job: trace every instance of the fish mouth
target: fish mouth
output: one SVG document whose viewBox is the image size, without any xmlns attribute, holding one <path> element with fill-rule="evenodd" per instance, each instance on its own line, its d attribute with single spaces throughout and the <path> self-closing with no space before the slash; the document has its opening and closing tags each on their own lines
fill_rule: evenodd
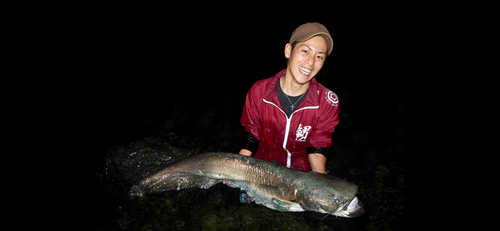
<svg viewBox="0 0 500 231">
<path fill-rule="evenodd" d="M 357 217 L 363 215 L 365 212 L 364 208 L 362 204 L 356 196 L 350 203 L 342 207 L 336 212 L 333 214 L 341 217 L 345 217 L 352 218 Z"/>
</svg>

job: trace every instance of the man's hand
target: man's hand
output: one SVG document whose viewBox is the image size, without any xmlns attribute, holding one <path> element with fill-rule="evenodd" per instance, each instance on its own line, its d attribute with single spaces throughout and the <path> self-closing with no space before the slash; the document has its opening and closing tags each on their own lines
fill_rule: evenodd
<svg viewBox="0 0 500 231">
<path fill-rule="evenodd" d="M 252 152 L 246 149 L 241 149 L 239 152 L 239 154 L 247 156 L 251 156 L 252 154 Z"/>
</svg>

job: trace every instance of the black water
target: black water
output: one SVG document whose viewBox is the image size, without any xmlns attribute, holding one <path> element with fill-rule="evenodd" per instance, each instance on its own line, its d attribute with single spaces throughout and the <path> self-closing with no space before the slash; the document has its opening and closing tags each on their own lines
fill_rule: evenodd
<svg viewBox="0 0 500 231">
<path fill-rule="evenodd" d="M 296 213 L 277 212 L 255 204 L 242 204 L 238 202 L 239 190 L 220 185 L 207 190 L 191 189 L 152 195 L 142 199 L 131 200 L 127 194 L 133 182 L 122 175 L 107 177 L 105 173 L 109 155 L 147 147 L 156 148 L 166 143 L 187 153 L 200 153 L 214 151 L 237 152 L 245 132 L 239 123 L 246 93 L 254 81 L 272 76 L 287 66 L 282 51 L 291 31 L 300 23 L 295 21 L 289 25 L 279 20 L 280 27 L 268 23 L 250 22 L 241 25 L 232 36 L 208 39 L 200 43 L 195 36 L 169 38 L 165 33 L 153 29 L 160 24 L 148 25 L 136 24 L 131 20 L 102 31 L 103 54 L 98 57 L 97 65 L 102 68 L 99 80 L 90 81 L 94 87 L 87 94 L 92 100 L 90 136 L 92 140 L 89 144 L 95 164 L 95 218 L 96 230 L 392 230 L 402 230 L 404 225 L 404 119 L 403 72 L 395 65 L 386 31 L 373 22 L 350 22 L 349 26 L 339 21 L 322 21 L 334 36 L 335 48 L 317 79 L 322 84 L 336 93 L 340 100 L 340 121 L 333 138 L 334 144 L 330 149 L 327 166 L 329 173 L 360 185 L 359 197 L 366 209 L 366 215 L 352 219 L 334 217 L 312 212 Z M 243 38 L 256 29 L 276 35 L 268 39 Z M 143 140 L 155 140 L 156 144 L 147 143 Z"/>
</svg>

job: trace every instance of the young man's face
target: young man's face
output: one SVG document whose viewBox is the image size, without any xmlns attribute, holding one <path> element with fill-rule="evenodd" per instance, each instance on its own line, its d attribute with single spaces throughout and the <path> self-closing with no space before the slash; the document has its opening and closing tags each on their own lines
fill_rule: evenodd
<svg viewBox="0 0 500 231">
<path fill-rule="evenodd" d="M 289 58 L 288 62 L 287 73 L 291 74 L 295 82 L 302 85 L 308 83 L 321 69 L 323 65 L 326 58 L 327 49 L 327 45 L 325 40 L 320 36 L 316 36 L 304 42 L 297 43 L 292 53 L 292 46 L 288 43 L 285 47 L 285 57 Z"/>
</svg>

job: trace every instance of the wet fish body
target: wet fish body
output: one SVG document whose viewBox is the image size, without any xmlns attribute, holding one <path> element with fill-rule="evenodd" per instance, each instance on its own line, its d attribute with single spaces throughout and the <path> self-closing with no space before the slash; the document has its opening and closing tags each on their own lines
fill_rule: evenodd
<svg viewBox="0 0 500 231">
<path fill-rule="evenodd" d="M 229 186 L 245 190 L 254 202 L 275 210 L 297 212 L 306 211 L 314 211 L 344 217 L 356 217 L 364 214 L 364 208 L 356 196 L 359 187 L 353 184 L 335 177 L 309 172 L 303 172 L 287 168 L 276 163 L 232 153 L 207 153 L 193 156 L 180 161 L 169 166 L 155 174 L 141 181 L 132 191 L 135 195 L 143 195 L 143 192 L 150 193 L 171 190 L 180 190 L 193 187 L 207 189 L 223 181 Z"/>
</svg>

